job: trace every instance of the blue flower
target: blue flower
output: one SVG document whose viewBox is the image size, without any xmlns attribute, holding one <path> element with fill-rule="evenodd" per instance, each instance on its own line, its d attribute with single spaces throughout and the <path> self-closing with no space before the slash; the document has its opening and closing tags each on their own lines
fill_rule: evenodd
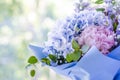
<svg viewBox="0 0 120 80">
<path fill-rule="evenodd" d="M 66 18 L 62 20 L 60 20 L 56 23 L 55 27 L 48 35 L 48 40 L 45 45 L 46 49 L 47 48 L 46 50 L 48 53 L 51 52 L 54 54 L 56 54 L 57 51 L 59 55 L 59 51 L 60 52 L 64 53 L 62 54 L 65 55 L 71 52 L 72 50 L 73 52 L 72 46 L 71 44 L 73 39 L 81 34 L 81 31 L 83 31 L 85 27 L 88 27 L 88 25 L 101 25 L 101 23 L 105 21 L 102 19 L 106 16 L 103 13 L 99 12 L 92 10 L 94 11 L 83 10 L 85 11 L 82 11 L 78 13 L 73 14 L 73 15 Z"/>
<path fill-rule="evenodd" d="M 112 3 L 112 0 L 104 0 L 105 3 Z"/>
<path fill-rule="evenodd" d="M 120 14 L 118 17 L 118 23 L 119 23 L 116 30 L 116 34 L 119 35 L 120 35 Z"/>
</svg>

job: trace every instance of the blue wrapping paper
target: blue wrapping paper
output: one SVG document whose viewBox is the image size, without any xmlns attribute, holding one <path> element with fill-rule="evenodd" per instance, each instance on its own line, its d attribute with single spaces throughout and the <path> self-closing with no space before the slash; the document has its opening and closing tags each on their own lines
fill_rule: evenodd
<svg viewBox="0 0 120 80">
<path fill-rule="evenodd" d="M 42 60 L 40 59 L 47 57 L 47 53 L 43 53 L 43 48 L 39 46 L 31 45 L 29 45 L 29 47 L 34 53 L 34 54 L 38 60 Z"/>
<path fill-rule="evenodd" d="M 107 56 L 108 56 L 114 59 L 120 60 L 120 46 L 117 47 L 117 48 L 110 52 Z"/>
<path fill-rule="evenodd" d="M 120 80 L 120 68 L 119 70 L 113 80 Z"/>
<path fill-rule="evenodd" d="M 120 61 L 120 46 L 117 47 L 117 48 L 110 52 L 107 56 L 112 57 L 110 58 L 116 59 Z M 120 80 L 120 69 L 119 69 L 115 77 L 114 76 L 114 80 Z"/>
<path fill-rule="evenodd" d="M 61 65 L 55 67 L 51 67 L 54 71 L 62 75 L 69 77 L 73 80 L 89 80 L 89 73 L 84 70 L 80 67 L 76 66 L 77 62 L 71 62 L 73 63 L 69 63 Z"/>
<path fill-rule="evenodd" d="M 58 73 L 59 73 L 68 77 L 71 77 L 72 79 L 73 80 L 97 80 L 95 79 L 100 80 L 120 80 L 120 75 L 119 77 L 120 72 L 119 70 L 120 66 L 120 62 L 118 58 L 115 57 L 119 55 L 114 53 L 118 52 L 119 54 L 119 47 L 114 50 L 110 53 L 108 54 L 112 54 L 107 56 L 106 56 L 101 53 L 94 45 L 80 60 L 81 61 L 69 63 L 54 67 L 53 66 L 49 66 Z M 30 44 L 30 48 L 34 51 L 35 55 L 38 59 L 39 61 L 42 58 L 46 57 L 46 54 L 42 52 L 43 48 L 37 46 L 31 45 Z"/>
<path fill-rule="evenodd" d="M 114 77 L 119 69 L 120 65 L 120 61 L 119 61 L 115 59 L 113 59 L 104 55 L 94 46 L 93 46 L 77 64 L 76 66 L 78 66 L 82 68 L 89 73 L 90 77 L 89 80 L 96 80 L 97 77 L 97 80 L 113 80 Z"/>
</svg>

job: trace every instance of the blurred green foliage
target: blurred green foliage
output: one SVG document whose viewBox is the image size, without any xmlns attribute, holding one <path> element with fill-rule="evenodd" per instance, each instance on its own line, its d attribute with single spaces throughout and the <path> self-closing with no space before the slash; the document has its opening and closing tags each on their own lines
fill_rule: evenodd
<svg viewBox="0 0 120 80">
<path fill-rule="evenodd" d="M 56 0 L 0 0 L 0 80 L 34 80 L 32 79 L 30 79 L 30 77 L 28 73 L 29 69 L 33 69 L 35 67 L 28 66 L 30 67 L 26 68 L 25 67 L 27 63 L 27 59 L 34 54 L 28 49 L 28 45 L 31 43 L 37 42 L 36 43 L 36 44 L 41 45 L 46 39 L 47 41 L 47 34 L 48 32 L 52 27 L 56 19 L 63 17 L 67 12 L 66 13 L 63 9 L 63 5 L 66 4 L 67 4 L 70 6 L 69 4 L 70 0 L 60 0 L 62 1 Z M 39 80 L 64 80 L 59 76 L 57 75 L 52 71 L 45 67 L 44 69 L 43 67 L 36 65 L 38 66 L 36 70 L 39 78 Z M 37 80 L 37 79 L 33 79 L 35 80 Z M 58 12 L 60 11 L 61 13 Z"/>
<path fill-rule="evenodd" d="M 1 21 L 9 18 L 10 17 L 11 17 L 15 15 L 19 15 L 17 14 L 22 13 L 22 5 L 21 7 L 22 3 L 21 5 L 20 0 L 19 1 L 17 0 L 0 0 L 0 19 Z"/>
</svg>

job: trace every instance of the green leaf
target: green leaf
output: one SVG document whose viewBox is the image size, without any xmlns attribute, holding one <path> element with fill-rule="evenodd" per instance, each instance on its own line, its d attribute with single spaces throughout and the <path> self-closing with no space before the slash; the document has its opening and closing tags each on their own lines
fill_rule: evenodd
<svg viewBox="0 0 120 80">
<path fill-rule="evenodd" d="M 27 64 L 25 67 L 26 69 L 31 66 L 31 64 Z"/>
<path fill-rule="evenodd" d="M 113 14 L 110 16 L 112 20 L 115 18 L 115 15 Z"/>
<path fill-rule="evenodd" d="M 94 3 L 99 4 L 101 4 L 105 1 L 103 0 L 98 0 Z"/>
<path fill-rule="evenodd" d="M 49 58 L 54 62 L 58 61 L 57 60 L 57 57 L 55 55 L 49 54 Z"/>
<path fill-rule="evenodd" d="M 30 73 L 31 77 L 34 77 L 35 75 L 35 70 L 31 70 Z"/>
<path fill-rule="evenodd" d="M 74 51 L 73 53 L 67 54 L 66 58 L 67 62 L 78 61 L 82 56 L 82 51 L 78 50 Z"/>
<path fill-rule="evenodd" d="M 95 10 L 104 12 L 106 10 L 103 8 L 98 8 Z"/>
<path fill-rule="evenodd" d="M 33 64 L 37 63 L 38 61 L 36 57 L 35 56 L 31 56 L 28 60 L 28 63 Z"/>
<path fill-rule="evenodd" d="M 90 47 L 87 45 L 83 45 L 81 49 L 83 53 L 86 53 L 89 49 Z"/>
<path fill-rule="evenodd" d="M 115 5 L 116 3 L 116 1 L 114 0 L 112 0 L 112 4 Z"/>
<path fill-rule="evenodd" d="M 66 58 L 67 62 L 72 62 L 73 60 L 72 53 L 68 54 L 67 54 Z"/>
<path fill-rule="evenodd" d="M 115 32 L 116 30 L 118 25 L 115 21 L 113 24 L 114 30 Z"/>
<path fill-rule="evenodd" d="M 50 60 L 47 58 L 42 58 L 41 60 L 42 62 L 48 64 L 46 65 L 50 65 Z"/>
<path fill-rule="evenodd" d="M 80 47 L 78 43 L 74 40 L 72 42 L 72 48 L 75 49 L 80 49 Z"/>
<path fill-rule="evenodd" d="M 74 51 L 73 55 L 72 53 L 73 61 L 78 61 L 82 56 L 82 51 L 78 50 L 76 51 Z"/>
</svg>

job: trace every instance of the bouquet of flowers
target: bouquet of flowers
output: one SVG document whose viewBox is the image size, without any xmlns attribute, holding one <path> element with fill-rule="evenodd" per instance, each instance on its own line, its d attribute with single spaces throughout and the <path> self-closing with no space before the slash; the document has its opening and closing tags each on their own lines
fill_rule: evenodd
<svg viewBox="0 0 120 80">
<path fill-rule="evenodd" d="M 44 64 L 47 65 L 58 73 L 66 76 L 71 78 L 73 80 L 120 80 L 120 29 L 120 6 L 119 1 L 115 0 L 98 0 L 94 3 L 101 5 L 98 7 L 91 7 L 91 4 L 80 0 L 80 2 L 75 4 L 77 5 L 76 6 L 75 11 L 73 15 L 69 16 L 62 20 L 60 20 L 56 23 L 55 27 L 48 35 L 48 40 L 43 47 L 32 45 L 29 46 L 34 52 L 37 59 Z"/>
</svg>

